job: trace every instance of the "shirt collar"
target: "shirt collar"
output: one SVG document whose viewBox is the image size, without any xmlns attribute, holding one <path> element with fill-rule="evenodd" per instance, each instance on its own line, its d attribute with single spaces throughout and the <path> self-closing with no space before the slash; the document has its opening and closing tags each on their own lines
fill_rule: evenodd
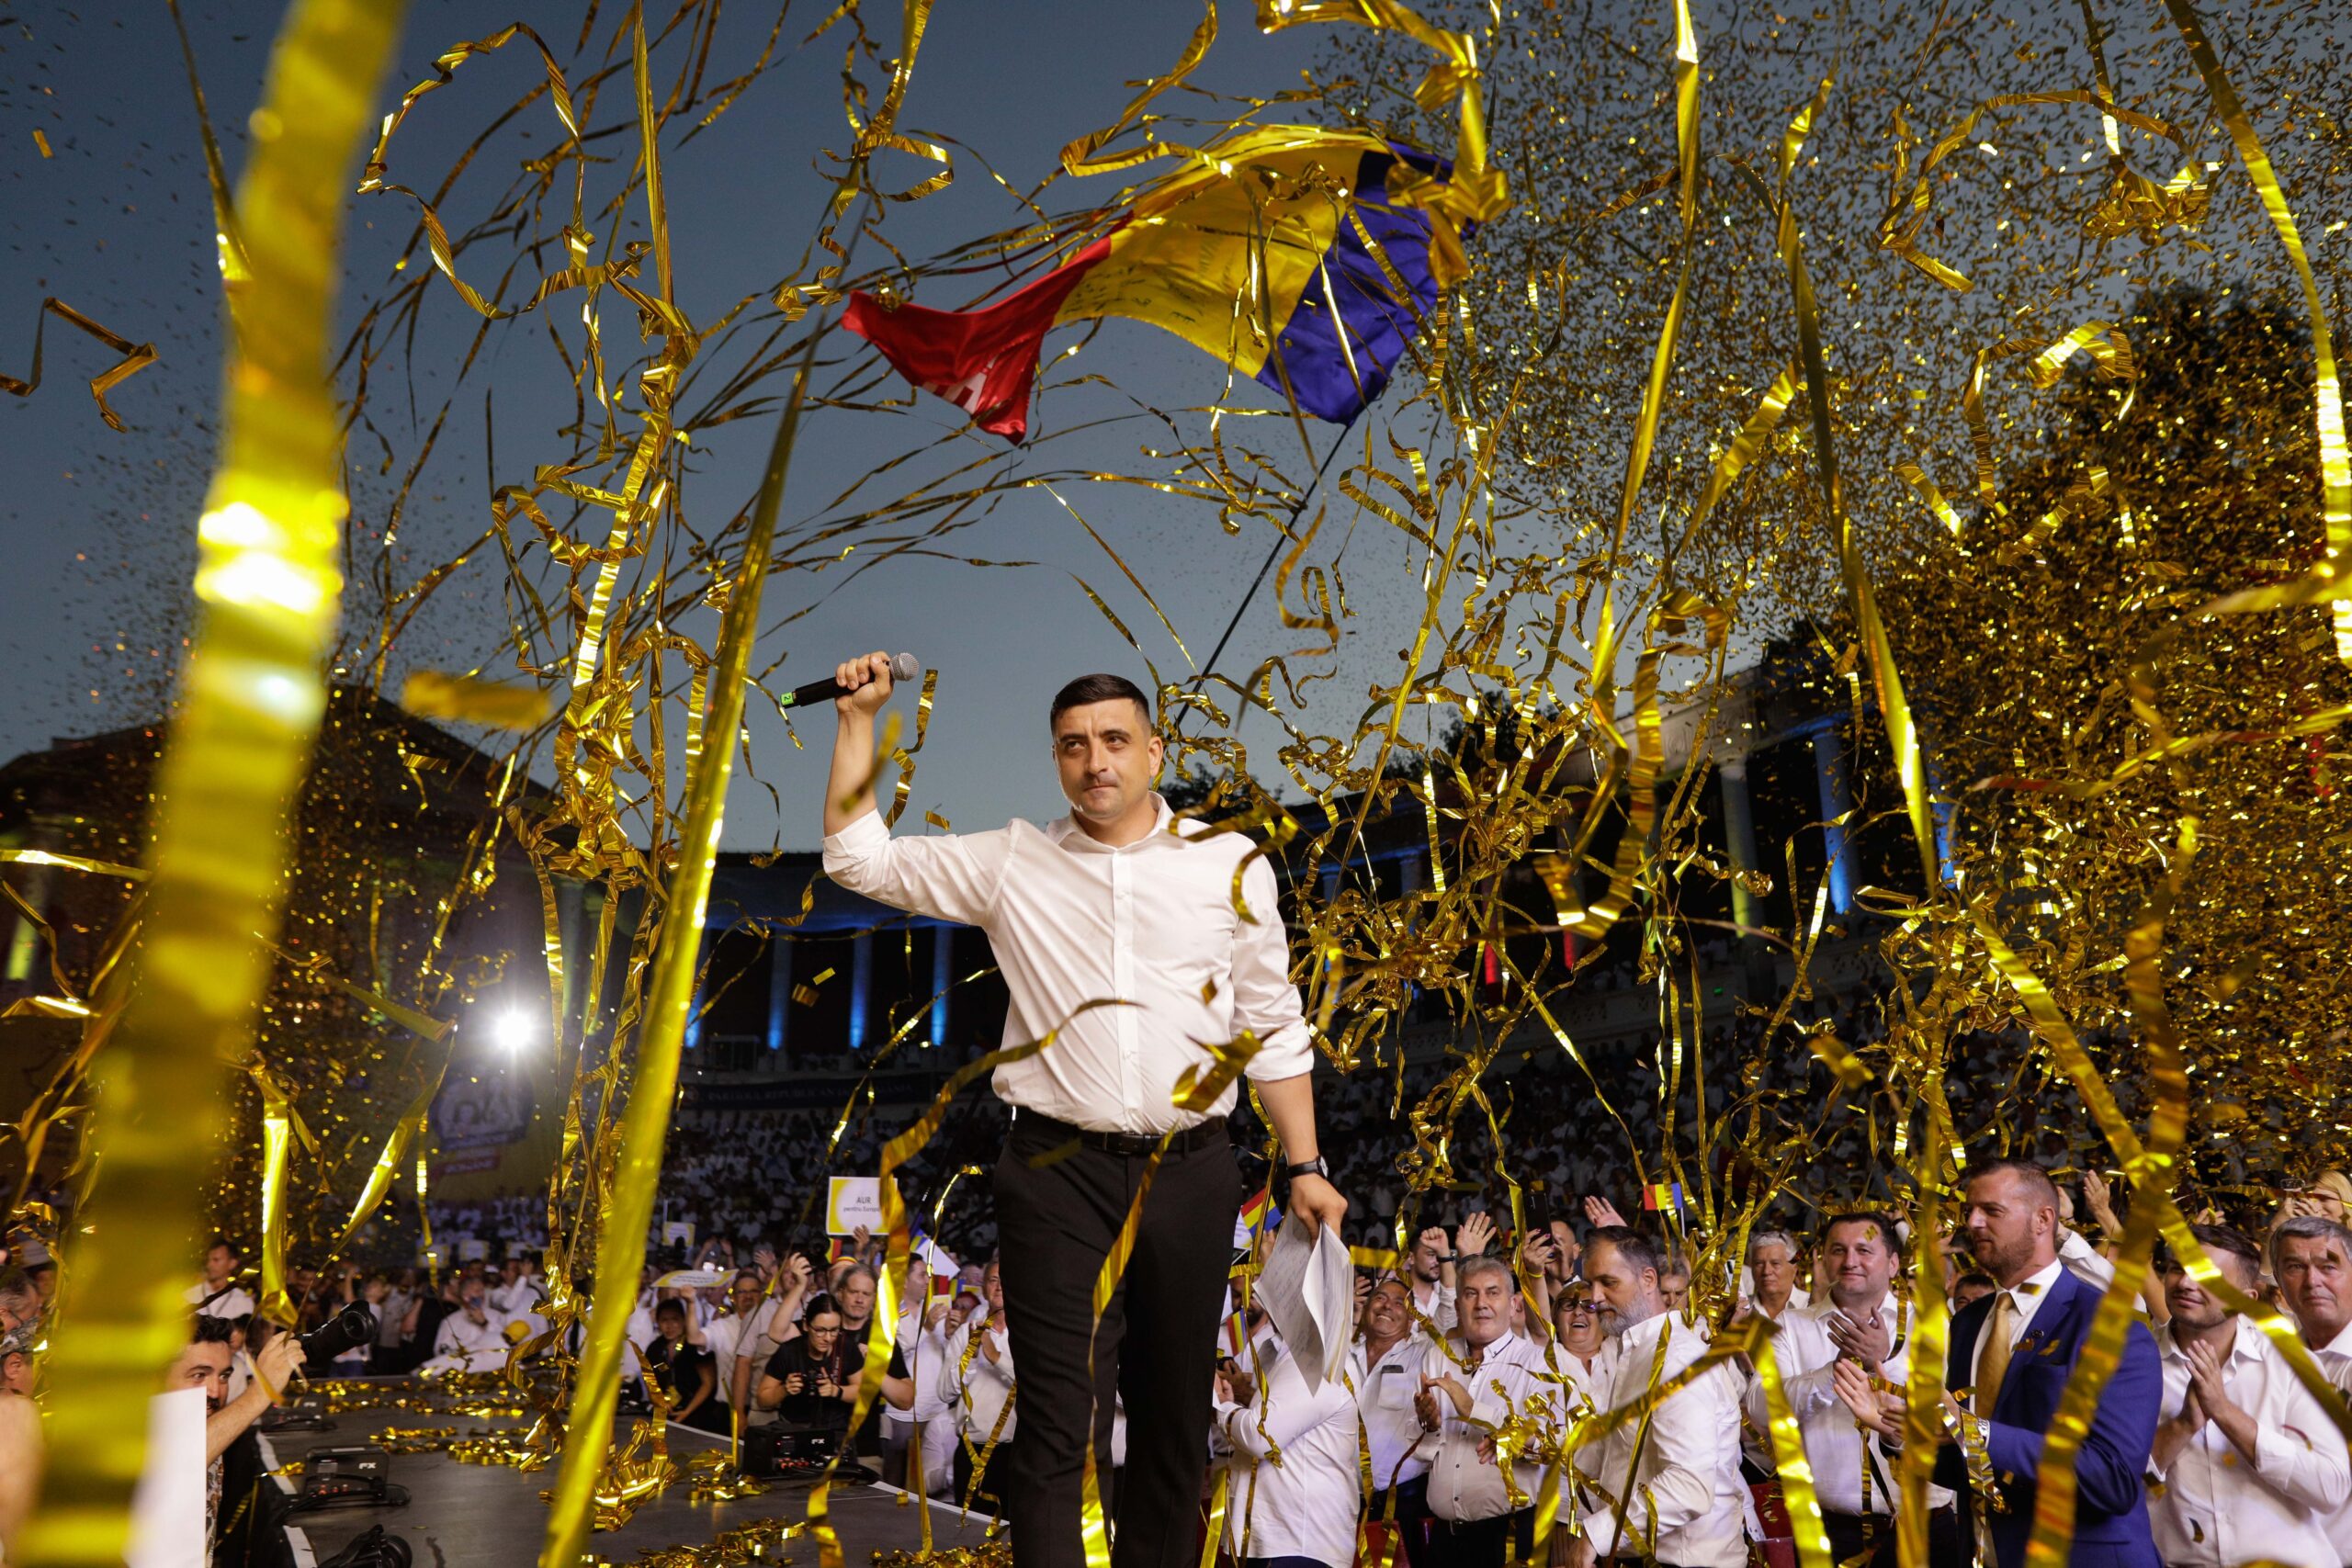
<svg viewBox="0 0 2352 1568">
<path fill-rule="evenodd" d="M 2006 1292 L 2011 1296 L 2016 1311 L 2021 1314 L 2030 1314 L 2048 1299 L 2052 1289 L 2064 1270 L 2064 1260 L 2053 1260 Z"/>
<path fill-rule="evenodd" d="M 2231 1360 L 2257 1360 L 2262 1358 L 2264 1336 L 2259 1328 L 2242 1317 L 2238 1317 L 2229 1357 Z M 2168 1326 L 2158 1337 L 2164 1359 L 2173 1361 L 2186 1361 L 2186 1351 Z"/>
<path fill-rule="evenodd" d="M 2326 1346 L 2318 1348 L 2326 1352 L 2352 1356 L 2352 1324 L 2348 1324 Z"/>
<path fill-rule="evenodd" d="M 1054 820 L 1045 829 L 1049 840 L 1060 846 L 1086 852 L 1103 853 L 1129 852 L 1156 842 L 1168 833 L 1173 814 L 1164 797 L 1155 791 L 1150 793 L 1156 814 L 1151 831 L 1133 843 L 1122 846 L 1104 845 L 1081 829 L 1073 812 Z"/>
</svg>

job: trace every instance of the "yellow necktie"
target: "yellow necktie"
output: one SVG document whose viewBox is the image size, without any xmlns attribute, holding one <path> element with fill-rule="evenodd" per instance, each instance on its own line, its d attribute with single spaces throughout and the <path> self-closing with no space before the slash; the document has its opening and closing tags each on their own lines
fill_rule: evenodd
<svg viewBox="0 0 2352 1568">
<path fill-rule="evenodd" d="M 1990 1420 L 2012 1353 L 2011 1336 L 2016 1315 L 2014 1298 L 2009 1291 L 1999 1292 L 1978 1346 L 1977 1374 L 1971 1411 L 1977 1416 Z"/>
</svg>

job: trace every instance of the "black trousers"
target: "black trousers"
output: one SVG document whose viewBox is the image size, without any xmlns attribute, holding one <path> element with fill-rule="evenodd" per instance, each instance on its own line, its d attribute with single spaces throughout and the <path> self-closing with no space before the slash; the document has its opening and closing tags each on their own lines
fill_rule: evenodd
<svg viewBox="0 0 2352 1568">
<path fill-rule="evenodd" d="M 1507 1562 L 1527 1562 L 1532 1558 L 1535 1509 L 1531 1506 L 1480 1520 L 1460 1523 L 1430 1518 L 1427 1568 L 1502 1568 Z"/>
<path fill-rule="evenodd" d="M 1823 1509 L 1825 1530 L 1834 1562 L 1844 1565 L 1867 1552 L 1862 1568 L 1897 1568 L 1896 1524 L 1891 1517 L 1876 1516 L 1871 1517 Z M 1931 1510 L 1928 1516 L 1928 1560 L 1930 1568 L 1965 1568 L 1972 1553 L 1955 1508 Z"/>
<path fill-rule="evenodd" d="M 1017 1568 L 1084 1568 L 1082 1476 L 1091 1442 L 1106 1513 L 1112 1503 L 1112 1431 L 1116 1399 L 1125 1399 L 1128 1440 L 1113 1548 L 1114 1568 L 1190 1568 L 1196 1562 L 1217 1330 L 1241 1192 L 1238 1170 L 1222 1127 L 1161 1155 L 1142 1209 L 1131 1255 L 1097 1325 L 1091 1308 L 1097 1280 L 1152 1161 L 1148 1154 L 1119 1154 L 1079 1141 L 1065 1124 L 1022 1111 L 993 1173 L 1002 1282 L 1017 1380 L 1020 1441 L 1006 1481 L 1006 1511 Z"/>
<path fill-rule="evenodd" d="M 1421 1475 L 1397 1484 L 1394 1489 L 1394 1521 L 1400 1536 L 1401 1560 L 1410 1568 L 1426 1568 L 1430 1516 L 1426 1499 L 1427 1475 Z M 1387 1517 L 1390 1489 L 1385 1488 L 1373 1492 L 1363 1517 L 1367 1522 L 1376 1522 Z"/>
</svg>

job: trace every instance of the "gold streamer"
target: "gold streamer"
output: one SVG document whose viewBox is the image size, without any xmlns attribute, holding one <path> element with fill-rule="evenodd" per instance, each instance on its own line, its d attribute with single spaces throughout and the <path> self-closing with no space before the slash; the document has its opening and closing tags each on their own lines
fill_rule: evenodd
<svg viewBox="0 0 2352 1568">
<path fill-rule="evenodd" d="M 341 185 L 396 32 L 401 6 L 343 0 L 295 0 L 272 54 L 238 204 L 248 221 L 253 286 L 229 355 L 222 459 L 204 505 L 195 588 L 199 615 L 176 721 L 160 767 L 142 952 L 112 1049 L 91 1064 L 99 1103 L 85 1145 L 92 1174 L 78 1218 L 82 1235 L 48 1369 L 56 1393 L 44 1497 L 23 1539 L 23 1556 L 33 1564 L 119 1563 L 128 1534 L 130 1495 L 145 1460 L 146 1426 L 121 1414 L 141 1407 L 186 1333 L 174 1274 L 156 1262 L 182 1255 L 198 1219 L 198 1190 L 188 1178 L 210 1155 L 220 1119 L 220 1067 L 244 1055 L 265 980 L 287 840 L 282 831 L 324 704 L 320 670 L 339 614 L 340 439 L 324 360 L 338 260 Z"/>
</svg>

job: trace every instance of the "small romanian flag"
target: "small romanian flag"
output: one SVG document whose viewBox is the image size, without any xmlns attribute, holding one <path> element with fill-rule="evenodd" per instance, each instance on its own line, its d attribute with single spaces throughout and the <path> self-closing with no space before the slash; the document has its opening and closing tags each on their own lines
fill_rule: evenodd
<svg viewBox="0 0 2352 1568">
<path fill-rule="evenodd" d="M 1679 1182 L 1649 1184 L 1644 1188 L 1643 1207 L 1647 1212 L 1663 1212 L 1669 1209 L 1678 1213 L 1683 1211 L 1684 1203 L 1682 1186 Z"/>
</svg>

